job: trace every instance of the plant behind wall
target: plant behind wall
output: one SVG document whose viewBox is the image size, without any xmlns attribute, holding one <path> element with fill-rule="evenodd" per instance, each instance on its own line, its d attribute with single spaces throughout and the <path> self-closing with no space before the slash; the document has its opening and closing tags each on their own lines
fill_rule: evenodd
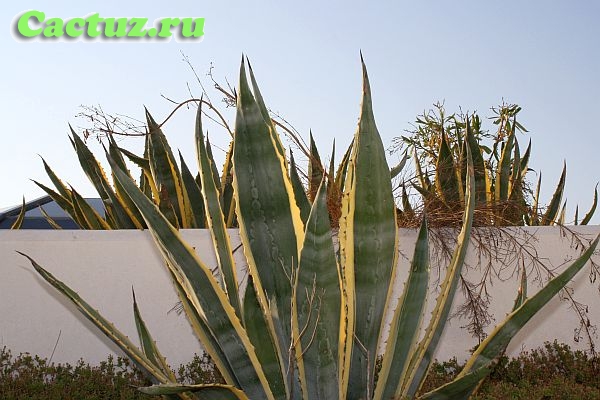
<svg viewBox="0 0 600 400">
<path fill-rule="evenodd" d="M 76 293 L 29 257 L 34 267 L 43 278 L 66 296 L 148 375 L 156 385 L 141 389 L 144 393 L 185 398 L 264 399 L 306 399 L 469 398 L 518 330 L 586 264 L 600 239 L 594 240 L 583 254 L 536 294 L 528 299 L 524 278 L 510 314 L 479 346 L 455 380 L 425 394 L 419 391 L 438 345 L 455 296 L 473 224 L 477 190 L 474 160 L 470 146 L 465 147 L 464 213 L 460 232 L 429 321 L 423 318 L 430 276 L 427 222 L 422 218 L 411 264 L 398 262 L 397 208 L 393 196 L 390 171 L 373 116 L 370 85 L 364 63 L 362 103 L 358 127 L 337 182 L 340 191 L 339 250 L 334 246 L 328 202 L 336 173 L 324 174 L 313 194 L 305 192 L 292 160 L 287 161 L 284 149 L 252 72 L 241 62 L 235 128 L 222 179 L 216 171 L 204 135 L 199 107 L 194 131 L 200 174 L 195 178 L 182 160 L 180 170 L 159 126 L 147 111 L 148 130 L 145 158 L 121 150 L 111 138 L 107 152 L 113 179 L 112 185 L 93 156 L 73 131 L 73 142 L 85 170 L 108 206 L 106 219 L 98 216 L 74 190 L 68 188 L 46 167 L 57 191 L 46 188 L 67 210 L 90 227 L 147 227 L 160 250 L 191 326 L 222 375 L 227 384 L 180 385 L 155 344 L 143 320 L 134 295 L 134 316 L 140 340 L 139 348 Z M 217 279 L 179 234 L 178 228 L 206 226 L 210 231 L 221 278 Z M 226 228 L 236 220 L 250 274 L 243 293 L 234 265 L 232 248 Z M 400 299 L 392 299 L 392 285 L 399 268 L 407 268 L 409 275 Z M 382 334 L 386 309 L 396 302 L 389 338 Z M 140 166 L 143 172 L 137 184 L 124 162 L 126 157 Z M 379 345 L 385 346 L 380 370 L 375 380 L 375 367 Z M 473 132 L 467 122 L 464 140 L 472 140 Z"/>
</svg>

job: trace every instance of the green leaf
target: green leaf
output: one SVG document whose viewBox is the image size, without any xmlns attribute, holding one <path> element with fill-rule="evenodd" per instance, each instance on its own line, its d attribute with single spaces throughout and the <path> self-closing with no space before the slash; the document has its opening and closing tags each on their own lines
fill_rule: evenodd
<svg viewBox="0 0 600 400">
<path fill-rule="evenodd" d="M 84 225 L 85 229 L 102 230 L 107 230 L 111 229 L 107 222 L 97 213 L 95 209 L 88 204 L 87 201 L 72 188 L 71 189 L 73 206 L 75 211 L 79 217 L 79 221 L 81 222 L 85 221 Z"/>
<path fill-rule="evenodd" d="M 223 213 L 225 218 L 226 226 L 229 228 L 236 227 L 235 210 L 235 203 L 233 183 L 232 161 L 233 153 L 233 139 L 230 143 L 223 167 L 223 172 L 221 178 L 221 201 Z"/>
<path fill-rule="evenodd" d="M 458 203 L 460 198 L 459 191 L 459 184 L 456 167 L 454 163 L 454 159 L 450 148 L 446 134 L 442 130 L 442 139 L 441 137 L 439 152 L 436 164 L 436 172 L 435 181 L 436 187 L 441 196 L 442 200 L 450 207 L 455 207 Z"/>
<path fill-rule="evenodd" d="M 41 213 L 49 224 L 53 229 L 62 229 L 62 227 L 51 217 L 49 215 L 43 208 L 40 204 L 39 208 Z"/>
<path fill-rule="evenodd" d="M 528 167 L 531 151 L 531 139 L 530 139 L 526 150 L 520 162 L 521 180 L 523 181 L 525 178 L 525 176 L 528 171 Z"/>
<path fill-rule="evenodd" d="M 515 138 L 514 131 L 511 131 L 503 148 L 502 153 L 497 168 L 495 186 L 495 199 L 497 202 L 508 200 L 511 168 L 511 155 L 512 155 Z"/>
<path fill-rule="evenodd" d="M 222 191 L 221 190 L 221 178 L 218 171 L 214 158 L 210 141 L 207 134 L 205 147 L 206 147 L 207 156 L 209 160 L 210 164 L 210 170 L 213 178 L 214 184 L 218 192 Z"/>
<path fill-rule="evenodd" d="M 77 217 L 73 209 L 71 198 L 71 194 L 69 188 L 68 197 L 63 197 L 58 193 L 46 186 L 34 180 L 31 181 L 42 189 L 47 194 L 59 205 L 59 207 L 69 214 L 76 223 L 77 221 Z"/>
<path fill-rule="evenodd" d="M 115 220 L 119 221 L 119 227 L 131 227 L 131 222 L 138 229 L 144 229 L 143 219 L 135 206 L 130 200 L 128 196 L 123 193 L 124 191 L 117 181 L 115 183 L 113 178 L 115 193 L 112 193 L 112 189 L 108 186 L 107 193 L 111 200 L 110 207 L 105 207 L 115 214 Z M 109 149 L 108 153 L 117 163 L 123 171 L 127 171 L 131 177 L 131 175 L 128 170 L 121 150 L 117 145 L 112 135 L 109 135 Z"/>
<path fill-rule="evenodd" d="M 191 215 L 186 205 L 183 191 L 181 175 L 170 147 L 163 132 L 146 108 L 145 112 L 149 131 L 148 137 L 149 139 L 149 158 L 152 174 L 157 187 L 160 192 L 161 201 L 165 202 L 167 208 L 172 207 L 179 225 L 183 228 L 187 228 L 191 227 Z"/>
<path fill-rule="evenodd" d="M 201 229 L 206 228 L 206 215 L 203 196 L 200 188 L 194 177 L 191 173 L 180 152 L 179 154 L 183 187 L 186 193 L 189 203 L 190 210 L 192 215 L 193 227 Z"/>
<path fill-rule="evenodd" d="M 344 188 L 343 186 L 346 181 L 346 176 L 349 162 L 354 143 L 354 140 L 352 140 L 345 153 L 340 163 L 336 172 L 335 181 L 336 186 L 337 186 L 341 192 Z"/>
<path fill-rule="evenodd" d="M 28 259 L 34 268 L 40 275 L 45 280 L 61 293 L 69 299 L 83 315 L 95 325 L 111 340 L 132 359 L 137 366 L 151 377 L 158 383 L 170 383 L 168 377 L 147 358 L 139 348 L 132 343 L 128 337 L 121 332 L 110 322 L 103 317 L 75 292 L 49 272 L 42 267 L 33 259 L 27 255 L 17 251 L 20 254 Z"/>
<path fill-rule="evenodd" d="M 590 209 L 581 222 L 581 225 L 587 225 L 590 221 L 594 214 L 597 206 L 598 200 L 598 193 L 597 189 L 598 185 L 597 183 L 594 192 L 594 198 L 593 203 Z"/>
<path fill-rule="evenodd" d="M 287 353 L 279 355 L 284 361 L 284 370 L 288 371 L 288 359 L 287 350 L 292 342 L 292 322 L 291 317 L 292 277 L 298 264 L 298 251 L 303 239 L 303 225 L 286 168 L 286 162 L 273 141 L 269 124 L 265 121 L 258 104 L 249 89 L 243 62 L 240 68 L 240 81 L 234 139 L 233 170 L 234 180 L 234 191 L 240 233 L 250 272 L 254 276 L 258 295 L 261 302 L 277 309 L 278 318 L 273 323 L 276 330 L 280 332 L 278 348 Z M 299 390 L 295 385 L 291 390 Z"/>
<path fill-rule="evenodd" d="M 408 367 L 407 362 L 416 345 L 420 329 L 427 297 L 429 277 L 429 252 L 427 226 L 426 218 L 424 217 L 421 224 L 407 281 L 402 295 L 394 312 L 390 328 L 390 334 L 387 341 L 374 399 L 387 399 L 400 396 L 402 377 Z"/>
<path fill-rule="evenodd" d="M 249 275 L 243 301 L 243 313 L 244 325 L 265 373 L 275 398 L 286 398 L 287 394 L 286 389 L 286 383 L 282 371 L 282 362 L 279 357 L 280 353 L 277 346 L 277 340 L 272 323 L 267 315 L 267 305 L 261 305 L 258 298 L 252 275 Z"/>
<path fill-rule="evenodd" d="M 54 172 L 42 157 L 41 157 L 45 170 L 58 192 L 62 197 L 66 199 L 70 198 L 70 193 L 67 187 L 63 183 L 56 175 Z"/>
<path fill-rule="evenodd" d="M 179 281 L 190 303 L 199 315 L 202 315 L 208 328 L 222 349 L 242 389 L 252 398 L 272 398 L 266 379 L 245 331 L 235 313 L 234 309 L 229 303 L 225 294 L 212 274 L 211 269 L 198 259 L 193 249 L 183 241 L 178 232 L 158 210 L 155 206 L 138 188 L 128 175 L 122 171 L 111 161 L 113 173 L 141 212 L 152 236 L 172 273 Z"/>
<path fill-rule="evenodd" d="M 435 389 L 419 397 L 419 400 L 465 400 L 469 398 L 472 392 L 472 389 L 488 375 L 491 371 L 490 367 L 486 366 L 478 369 Z"/>
<path fill-rule="evenodd" d="M 146 357 L 172 381 L 175 382 L 176 378 L 174 374 L 167 363 L 165 358 L 161 354 L 144 321 L 139 310 L 134 290 L 132 289 L 134 316 L 136 327 L 141 345 L 141 349 Z"/>
<path fill-rule="evenodd" d="M 22 224 L 24 220 L 26 211 L 26 206 L 25 197 L 23 197 L 21 209 L 17 218 L 10 228 L 12 230 L 16 230 L 21 229 Z"/>
<path fill-rule="evenodd" d="M 482 149 L 479 143 L 475 137 L 468 117 L 466 118 L 466 140 L 468 143 L 473 159 L 475 188 L 476 196 L 476 204 L 485 204 L 488 197 L 487 193 L 489 185 L 489 181 L 485 166 L 485 161 L 482 154 Z"/>
<path fill-rule="evenodd" d="M 542 217 L 541 221 L 541 225 L 550 225 L 554 223 L 557 219 L 559 211 L 565 184 L 566 178 L 566 163 L 564 163 L 562 172 L 558 183 L 554 193 L 545 213 Z"/>
<path fill-rule="evenodd" d="M 341 237 L 340 245 L 344 247 L 345 256 L 344 271 L 348 295 L 355 298 L 348 298 L 348 306 L 354 301 L 356 318 L 361 318 L 360 323 L 350 324 L 348 334 L 352 336 L 352 328 L 358 344 L 353 347 L 349 379 L 348 395 L 352 398 L 370 398 L 374 387 L 374 375 L 377 350 L 386 307 L 390 302 L 393 273 L 397 261 L 396 247 L 397 243 L 396 208 L 392 191 L 390 171 L 386 161 L 385 151 L 374 119 L 370 87 L 366 67 L 363 61 L 363 94 L 360 117 L 357 131 L 354 138 L 354 146 L 345 187 L 348 212 L 345 238 Z"/>
<path fill-rule="evenodd" d="M 241 318 L 241 305 L 237 280 L 236 267 L 234 262 L 232 249 L 222 212 L 218 189 L 213 178 L 210 157 L 209 159 L 208 149 L 204 144 L 204 136 L 202 128 L 201 118 L 202 112 L 199 105 L 196 116 L 195 140 L 201 180 L 204 205 L 206 212 L 207 224 L 210 230 L 212 240 L 217 260 L 218 269 L 222 277 L 222 286 L 228 296 L 229 302 L 234 309 L 238 317 Z"/>
<path fill-rule="evenodd" d="M 254 98 L 263 118 L 264 122 L 268 125 L 272 139 L 278 152 L 281 157 L 285 157 L 285 151 L 278 134 L 277 134 L 274 123 L 270 117 L 268 109 L 264 101 L 258 85 L 255 78 L 251 64 L 247 58 L 249 72 L 252 89 L 254 94 Z"/>
<path fill-rule="evenodd" d="M 250 399 L 240 390 L 231 385 L 211 384 L 183 385 L 174 384 L 164 384 L 138 388 L 139 391 L 145 394 L 157 396 L 162 395 L 177 394 L 187 392 L 195 392 L 202 396 L 202 398 L 214 400 L 246 400 Z"/>
<path fill-rule="evenodd" d="M 322 162 L 311 131 L 310 131 L 310 150 L 308 168 L 308 196 L 310 201 L 313 202 L 316 196 L 319 187 L 323 179 L 324 174 L 324 170 Z"/>
<path fill-rule="evenodd" d="M 294 157 L 292 152 L 290 150 L 290 178 L 292 185 L 297 205 L 300 211 L 301 218 L 304 224 L 306 224 L 310 213 L 311 207 L 310 202 L 309 202 L 303 185 L 300 179 Z"/>
<path fill-rule="evenodd" d="M 338 399 L 338 348 L 341 308 L 340 274 L 337 263 L 330 225 L 327 203 L 327 187 L 324 179 L 316 195 L 306 227 L 304 241 L 300 256 L 298 279 L 295 302 L 300 330 L 300 336 L 296 352 L 304 358 L 307 393 L 302 393 L 307 399 Z"/>
<path fill-rule="evenodd" d="M 469 372 L 487 366 L 499 356 L 507 346 L 510 341 L 529 320 L 561 290 L 583 267 L 589 260 L 593 254 L 600 240 L 599 235 L 590 245 L 583 254 L 570 265 L 560 274 L 547 283 L 541 290 L 528 299 L 519 307 L 510 314 L 506 318 L 480 345 L 472 356 L 468 361 L 458 377 L 462 377 Z"/>
<path fill-rule="evenodd" d="M 462 268 L 467 252 L 472 225 L 475 205 L 474 170 L 470 147 L 467 147 L 468 172 L 465 191 L 465 209 L 462 227 L 457 240 L 457 244 L 440 289 L 430 321 L 425 331 L 424 337 L 411 357 L 410 363 L 402 385 L 403 395 L 410 398 L 415 396 L 423 382 L 442 334 L 451 309 Z"/>
<path fill-rule="evenodd" d="M 404 168 L 408 159 L 410 159 L 410 157 L 406 151 L 400 162 L 390 170 L 390 174 L 392 179 L 393 179 L 399 175 L 400 173 Z"/>
</svg>

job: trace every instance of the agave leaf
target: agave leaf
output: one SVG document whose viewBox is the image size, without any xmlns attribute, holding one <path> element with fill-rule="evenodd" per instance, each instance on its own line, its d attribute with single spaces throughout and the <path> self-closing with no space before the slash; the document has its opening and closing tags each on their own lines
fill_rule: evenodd
<svg viewBox="0 0 600 400">
<path fill-rule="evenodd" d="M 255 78 L 251 65 L 248 59 L 246 58 L 248 65 L 249 72 L 252 89 L 257 106 L 258 106 L 264 121 L 269 127 L 272 139 L 278 152 L 281 157 L 285 157 L 285 150 L 282 144 L 279 136 L 276 131 L 274 123 L 270 117 L 268 109 L 265 104 L 258 85 Z"/>
<path fill-rule="evenodd" d="M 485 162 L 482 154 L 482 150 L 478 142 L 473 133 L 470 122 L 467 116 L 466 123 L 466 140 L 468 143 L 473 158 L 475 187 L 476 195 L 476 203 L 481 204 L 486 203 L 488 196 L 487 192 L 490 184 L 487 172 L 485 166 Z"/>
<path fill-rule="evenodd" d="M 287 393 L 286 382 L 282 374 L 283 366 L 282 360 L 279 357 L 279 353 L 277 339 L 274 335 L 275 331 L 271 318 L 267 318 L 267 312 L 268 306 L 260 304 L 252 276 L 249 275 L 243 301 L 243 311 L 244 325 L 250 339 L 254 346 L 258 358 L 265 372 L 271 389 L 275 398 L 287 398 Z"/>
<path fill-rule="evenodd" d="M 415 214 L 413 209 L 410 203 L 406 189 L 404 183 L 402 186 L 402 203 L 403 211 L 407 217 L 408 218 L 413 218 Z"/>
<path fill-rule="evenodd" d="M 106 208 L 112 208 L 114 217 L 117 224 L 117 228 L 126 229 L 134 229 L 141 226 L 135 224 L 132 220 L 131 216 L 124 208 L 117 196 L 112 189 L 103 169 L 87 146 L 70 126 L 72 139 L 80 164 L 86 175 L 98 193 Z M 87 228 L 90 229 L 100 229 L 98 228 Z"/>
<path fill-rule="evenodd" d="M 240 386 L 230 364 L 227 360 L 226 355 L 215 338 L 202 315 L 200 315 L 199 311 L 191 302 L 186 293 L 184 286 L 184 279 L 175 274 L 175 268 L 170 268 L 169 271 L 178 296 L 181 302 L 182 308 L 195 334 L 205 350 L 212 360 L 227 384 L 238 387 Z"/>
<path fill-rule="evenodd" d="M 530 139 L 526 150 L 520 162 L 521 180 L 522 182 L 525 178 L 525 176 L 528 171 L 528 167 L 531 151 L 531 139 Z"/>
<path fill-rule="evenodd" d="M 62 227 L 44 210 L 42 206 L 39 207 L 41 213 L 49 224 L 53 229 L 62 229 Z"/>
<path fill-rule="evenodd" d="M 144 156 L 140 157 L 133 153 L 123 148 L 119 147 L 119 151 L 127 157 L 132 162 L 141 168 L 140 189 L 151 199 L 153 198 L 158 199 L 159 196 L 156 184 L 153 178 L 149 160 L 148 159 L 149 136 L 146 136 L 145 145 Z"/>
<path fill-rule="evenodd" d="M 597 183 L 594 192 L 594 198 L 593 203 L 590 209 L 581 222 L 581 225 L 587 225 L 590 221 L 594 214 L 597 206 L 598 200 L 598 191 L 597 189 L 598 185 Z"/>
<path fill-rule="evenodd" d="M 339 189 L 340 191 L 345 190 L 343 186 L 346 181 L 346 177 L 347 171 L 352 149 L 354 144 L 354 140 L 352 140 L 345 153 L 340 163 L 336 172 L 335 179 L 335 184 Z"/>
<path fill-rule="evenodd" d="M 486 377 L 491 371 L 490 366 L 485 366 L 478 369 L 437 388 L 419 397 L 419 400 L 449 400 L 468 399 L 472 392 L 474 387 Z"/>
<path fill-rule="evenodd" d="M 341 306 L 340 276 L 333 243 L 327 204 L 327 187 L 324 179 L 318 191 L 306 226 L 304 243 L 300 255 L 298 279 L 295 302 L 301 334 L 297 343 L 296 355 L 301 354 L 304 360 L 307 392 L 303 394 L 305 399 L 334 399 L 338 397 L 338 347 Z"/>
<path fill-rule="evenodd" d="M 187 228 L 191 227 L 191 216 L 189 209 L 185 203 L 185 198 L 181 181 L 181 175 L 176 163 L 170 147 L 163 132 L 146 108 L 145 112 L 149 131 L 148 137 L 149 139 L 149 158 L 152 174 L 157 187 L 160 192 L 161 200 L 166 201 L 172 206 L 179 224 L 183 228 Z"/>
<path fill-rule="evenodd" d="M 410 398 L 414 396 L 421 386 L 428 370 L 450 312 L 469 243 L 475 204 L 474 171 L 470 147 L 467 147 L 468 172 L 465 191 L 465 209 L 462 227 L 457 240 L 457 245 L 454 251 L 437 299 L 429 324 L 425 330 L 424 336 L 413 354 L 402 384 L 403 390 L 403 395 Z"/>
<path fill-rule="evenodd" d="M 218 171 L 214 158 L 209 138 L 207 133 L 206 141 L 205 145 L 207 154 L 210 164 L 210 169 L 214 183 L 214 184 L 219 192 L 221 191 L 221 178 Z"/>
<path fill-rule="evenodd" d="M 240 233 L 250 272 L 255 278 L 255 283 L 260 302 L 278 310 L 278 319 L 273 321 L 275 329 L 282 333 L 278 349 L 288 349 L 292 341 L 292 331 L 297 328 L 292 326 L 291 311 L 292 279 L 298 264 L 298 250 L 301 246 L 303 238 L 303 225 L 293 192 L 292 186 L 287 174 L 285 159 L 279 152 L 272 138 L 270 126 L 263 118 L 260 108 L 252 94 L 248 85 L 243 60 L 240 69 L 240 80 L 234 141 L 233 167 L 234 183 L 234 193 Z M 286 371 L 292 371 L 288 364 L 288 355 L 280 354 Z M 293 384 L 292 391 L 299 390 L 298 386 Z M 300 361 L 297 366 L 301 374 L 302 366 Z M 271 305 L 267 299 L 272 300 Z"/>
<path fill-rule="evenodd" d="M 450 148 L 446 134 L 442 130 L 442 137 L 440 143 L 439 153 L 436 163 L 436 169 L 435 184 L 437 189 L 440 194 L 442 199 L 447 205 L 452 206 L 456 205 L 459 200 L 459 184 L 456 167 L 454 163 L 454 159 Z"/>
<path fill-rule="evenodd" d="M 70 198 L 70 194 L 68 189 L 58 177 L 42 157 L 41 157 L 45 170 L 51 181 L 54 185 L 59 194 L 65 199 Z"/>
<path fill-rule="evenodd" d="M 525 324 L 546 304 L 577 274 L 589 260 L 593 254 L 600 239 L 599 235 L 590 245 L 586 251 L 560 274 L 547 283 L 540 291 L 525 301 L 504 320 L 479 346 L 465 365 L 465 366 L 457 378 L 461 378 L 470 372 L 490 365 L 498 356 L 502 354 L 510 341 Z"/>
<path fill-rule="evenodd" d="M 557 223 L 561 225 L 564 225 L 565 223 L 565 219 L 567 202 L 565 199 L 565 202 L 564 202 L 560 212 L 559 215 Z"/>
<path fill-rule="evenodd" d="M 534 194 L 534 198 L 532 208 L 532 215 L 530 223 L 530 225 L 535 226 L 540 225 L 540 220 L 538 215 L 539 209 L 539 198 L 542 178 L 542 174 L 540 171 L 538 181 L 536 186 L 536 190 Z"/>
<path fill-rule="evenodd" d="M 44 185 L 34 180 L 32 180 L 35 184 L 47 193 L 59 206 L 62 209 L 70 215 L 74 222 L 81 226 L 78 216 L 75 212 L 71 199 L 71 195 L 68 191 L 69 197 L 67 198 L 63 197 L 58 193 Z"/>
<path fill-rule="evenodd" d="M 113 178 L 115 193 L 113 193 L 109 185 L 107 188 L 107 193 L 111 200 L 110 207 L 105 207 L 115 214 L 115 220 L 119 220 L 119 227 L 131 227 L 131 222 L 138 229 L 144 229 L 143 219 L 135 206 L 124 192 L 118 182 L 115 182 Z M 121 150 L 118 146 L 112 135 L 109 135 L 109 148 L 108 153 L 123 171 L 127 171 L 131 177 L 131 175 L 128 170 Z"/>
<path fill-rule="evenodd" d="M 401 379 L 407 368 L 407 362 L 416 345 L 426 302 L 430 270 L 429 265 L 429 250 L 426 218 L 423 217 L 417 240 L 409 274 L 403 293 L 394 312 L 390 328 L 390 335 L 387 341 L 374 399 L 387 399 L 400 396 L 401 392 Z"/>
<path fill-rule="evenodd" d="M 330 157 L 330 158 L 328 174 L 328 188 L 334 182 L 335 164 L 335 137 L 333 141 L 331 156 Z"/>
<path fill-rule="evenodd" d="M 508 200 L 511 165 L 511 156 L 513 149 L 515 138 L 514 131 L 511 130 L 504 145 L 499 162 L 497 167 L 495 187 L 495 201 L 504 201 Z"/>
<path fill-rule="evenodd" d="M 482 367 L 473 373 L 472 371 L 464 373 L 460 379 L 455 379 L 453 383 L 461 386 L 463 391 L 461 395 L 465 398 L 469 398 L 472 394 L 477 392 L 483 383 L 484 379 L 491 371 L 491 364 Z M 527 299 L 527 275 L 525 265 L 523 265 L 521 276 L 521 280 L 513 306 L 512 312 L 518 309 Z M 509 343 L 507 341 L 505 345 L 498 354 L 497 358 L 498 358 L 504 355 Z M 474 380 L 474 376 L 478 376 L 480 380 L 478 381 Z M 469 378 L 470 375 L 473 378 Z"/>
<path fill-rule="evenodd" d="M 383 328 L 385 310 L 391 299 L 391 290 L 396 260 L 397 231 L 395 214 L 396 210 L 391 185 L 390 170 L 386 162 L 385 151 L 374 120 L 370 86 L 365 65 L 362 61 L 363 77 L 363 93 L 360 118 L 354 140 L 354 147 L 349 167 L 352 173 L 347 178 L 345 186 L 347 192 L 344 198 L 349 210 L 344 241 L 339 244 L 344 247 L 345 261 L 343 265 L 349 303 L 355 302 L 355 315 L 361 318 L 361 324 L 355 323 L 353 331 L 358 345 L 353 345 L 350 371 L 348 393 L 351 398 L 370 398 L 374 389 L 374 370 L 380 333 Z M 350 325 L 348 332 L 351 336 L 352 330 Z"/>
<path fill-rule="evenodd" d="M 510 177 L 509 190 L 509 199 L 513 200 L 518 196 L 522 194 L 521 167 L 521 161 L 519 144 L 517 139 L 515 137 L 514 142 L 513 150 L 514 148 L 513 164 Z"/>
<path fill-rule="evenodd" d="M 415 150 L 414 154 L 415 168 L 419 184 L 418 186 L 423 189 L 422 194 L 427 197 L 431 188 L 431 184 L 427 175 L 423 173 L 419 159 L 417 154 Z M 417 189 L 417 184 L 413 186 Z"/>
<path fill-rule="evenodd" d="M 564 163 L 562 172 L 558 183 L 552 198 L 550 202 L 546 211 L 542 217 L 541 221 L 541 225 L 550 225 L 557 219 L 561 201 L 564 190 L 565 183 L 566 177 L 566 163 Z"/>
<path fill-rule="evenodd" d="M 179 153 L 183 188 L 187 194 L 187 198 L 189 199 L 189 204 L 192 217 L 193 227 L 196 228 L 202 229 L 206 227 L 206 215 L 203 196 L 200 188 L 198 184 L 191 173 L 180 152 Z"/>
<path fill-rule="evenodd" d="M 26 206 L 25 197 L 23 197 L 21 209 L 17 218 L 10 228 L 12 230 L 16 230 L 21 229 L 22 223 L 23 223 L 26 211 Z"/>
<path fill-rule="evenodd" d="M 515 300 L 513 307 L 513 312 L 521 306 L 527 298 L 527 274 L 525 266 L 523 265 L 521 276 L 521 280 L 516 299 Z"/>
<path fill-rule="evenodd" d="M 40 275 L 44 279 L 72 302 L 83 315 L 95 325 L 111 340 L 132 359 L 136 365 L 150 376 L 156 383 L 170 383 L 168 377 L 147 358 L 140 349 L 131 342 L 129 338 L 120 331 L 110 322 L 103 317 L 75 292 L 49 272 L 39 265 L 34 259 L 23 253 L 17 252 L 28 259 L 34 268 Z"/>
<path fill-rule="evenodd" d="M 245 331 L 236 315 L 233 307 L 228 303 L 226 295 L 212 274 L 211 269 L 198 259 L 193 249 L 188 246 L 180 236 L 178 232 L 156 208 L 152 202 L 140 191 L 133 181 L 110 160 L 116 178 L 122 185 L 142 214 L 149 229 L 158 247 L 175 277 L 180 280 L 181 285 L 190 303 L 198 312 L 204 316 L 207 327 L 219 344 L 228 361 L 242 389 L 252 398 L 273 398 L 268 386 L 266 379 Z"/>
<path fill-rule="evenodd" d="M 319 187 L 323 179 L 324 174 L 324 170 L 322 162 L 311 131 L 310 131 L 310 151 L 308 167 L 308 196 L 311 203 L 313 202 L 316 196 Z"/>
<path fill-rule="evenodd" d="M 410 157 L 405 151 L 405 153 L 402 158 L 402 159 L 397 165 L 392 168 L 391 167 L 390 174 L 392 179 L 393 179 L 399 175 L 400 173 L 404 168 L 408 159 L 410 159 Z"/>
<path fill-rule="evenodd" d="M 154 396 L 176 394 L 187 392 L 196 392 L 204 398 L 214 400 L 249 400 L 245 393 L 231 385 L 213 384 L 182 385 L 176 384 L 164 384 L 162 385 L 155 385 L 147 387 L 142 387 L 138 388 L 139 391 L 145 394 Z"/>
<path fill-rule="evenodd" d="M 223 172 L 221 178 L 221 203 L 226 225 L 229 228 L 236 226 L 235 217 L 235 201 L 233 191 L 232 156 L 233 158 L 233 139 L 230 143 L 223 168 Z"/>
<path fill-rule="evenodd" d="M 103 230 L 110 230 L 111 228 L 105 220 L 98 214 L 94 208 L 90 206 L 84 198 L 71 187 L 73 206 L 75 210 L 80 216 L 80 221 L 85 221 L 86 229 Z"/>
<path fill-rule="evenodd" d="M 290 180 L 291 180 L 297 205 L 300 211 L 301 219 L 305 225 L 310 214 L 311 206 L 309 202 L 303 185 L 298 174 L 297 168 L 294 157 L 292 152 L 290 150 Z"/>
<path fill-rule="evenodd" d="M 199 105 L 196 116 L 195 139 L 199 169 L 202 185 L 202 191 L 206 213 L 207 223 L 210 231 L 217 260 L 218 269 L 222 277 L 222 286 L 227 294 L 230 304 L 234 308 L 238 318 L 241 318 L 241 303 L 239 297 L 239 290 L 237 280 L 236 269 L 230 240 L 227 232 L 223 214 L 222 213 L 218 189 L 213 178 L 211 163 L 208 153 L 208 149 L 204 144 L 204 135 L 202 130 L 201 115 L 203 114 Z"/>
<path fill-rule="evenodd" d="M 161 354 L 144 321 L 139 310 L 134 290 L 132 289 L 134 316 L 136 327 L 141 345 L 141 349 L 145 356 L 173 382 L 177 379 L 167 363 L 165 358 Z"/>
</svg>

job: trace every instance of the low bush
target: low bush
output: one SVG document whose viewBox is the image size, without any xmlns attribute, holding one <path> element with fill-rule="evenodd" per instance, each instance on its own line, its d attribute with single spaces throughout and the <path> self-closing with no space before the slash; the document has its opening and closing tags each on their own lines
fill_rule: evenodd
<svg viewBox="0 0 600 400">
<path fill-rule="evenodd" d="M 4 400 L 28 399 L 41 400 L 76 399 L 80 400 L 113 399 L 128 400 L 149 398 L 137 391 L 136 387 L 151 384 L 126 358 L 110 356 L 98 366 L 91 366 L 81 360 L 74 365 L 50 363 L 45 359 L 25 353 L 14 357 L 9 349 L 3 348 L 0 352 L 0 397 Z M 591 356 L 581 351 L 573 351 L 568 345 L 547 342 L 541 348 L 523 353 L 517 358 L 501 357 L 492 373 L 472 400 L 537 399 L 586 400 L 600 400 L 600 358 Z M 190 363 L 180 366 L 176 373 L 180 382 L 189 383 L 223 382 L 207 354 L 196 355 Z M 455 358 L 448 361 L 433 363 L 423 387 L 424 392 L 453 380 L 463 367 Z"/>
</svg>

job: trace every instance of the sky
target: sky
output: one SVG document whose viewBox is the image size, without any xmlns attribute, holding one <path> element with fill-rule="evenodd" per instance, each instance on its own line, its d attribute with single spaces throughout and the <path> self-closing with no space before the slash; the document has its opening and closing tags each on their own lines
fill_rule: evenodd
<svg viewBox="0 0 600 400">
<path fill-rule="evenodd" d="M 28 1 L 6 4 L 0 10 L 2 62 L 0 82 L 3 150 L 0 159 L 0 209 L 44 195 L 30 179 L 49 184 L 39 156 L 43 156 L 58 175 L 87 197 L 97 196 L 80 168 L 68 139 L 69 123 L 77 130 L 89 125 L 77 116 L 83 106 L 101 106 L 105 111 L 143 119 L 145 105 L 158 122 L 164 120 L 174 107 L 162 95 L 180 101 L 202 92 L 182 54 L 188 57 L 203 83 L 210 87 L 209 69 L 217 80 L 236 86 L 242 53 L 249 57 L 267 105 L 293 125 L 306 140 L 311 129 L 322 154 L 328 153 L 335 137 L 339 157 L 356 130 L 361 94 L 360 51 L 368 67 L 377 124 L 385 146 L 410 128 L 417 115 L 443 100 L 447 111 L 476 111 L 485 118 L 492 115 L 490 108 L 504 101 L 521 105 L 520 121 L 530 132 L 532 146 L 531 169 L 543 172 L 542 201 L 547 204 L 558 180 L 564 159 L 567 163 L 568 219 L 572 219 L 576 203 L 585 212 L 591 205 L 594 187 L 600 179 L 599 159 L 600 131 L 596 121 L 600 108 L 600 23 L 600 3 L 595 1 L 460 1 L 364 2 L 350 1 L 256 2 L 178 1 L 173 2 L 109 1 Z M 50 18 L 84 17 L 97 11 L 102 17 L 146 17 L 150 22 L 163 17 L 205 17 L 203 41 L 132 41 L 125 39 L 110 41 L 19 41 L 14 38 L 14 18 L 27 10 L 43 11 Z M 163 127 L 170 143 L 193 165 L 194 154 L 193 135 L 194 110 L 182 109 Z M 230 139 L 224 129 L 207 124 L 212 143 L 223 149 Z M 140 139 L 129 138 L 120 142 L 125 148 L 139 149 Z M 99 155 L 101 147 L 92 140 L 88 144 Z M 392 153 L 388 161 L 394 165 L 401 156 Z M 233 124 L 233 109 L 223 110 Z M 211 91 L 213 103 L 220 103 L 219 95 Z M 483 126 L 493 130 L 491 122 L 486 120 Z M 533 171 L 529 179 L 538 180 Z"/>
</svg>

